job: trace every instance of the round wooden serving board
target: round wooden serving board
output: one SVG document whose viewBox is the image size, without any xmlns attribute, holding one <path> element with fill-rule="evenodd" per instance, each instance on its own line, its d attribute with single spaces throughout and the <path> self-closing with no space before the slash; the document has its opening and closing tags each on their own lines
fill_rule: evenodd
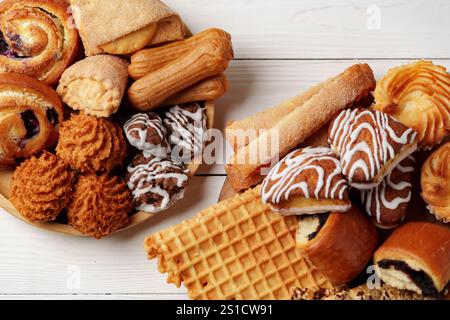
<svg viewBox="0 0 450 320">
<path fill-rule="evenodd" d="M 0 207 L 10 214 L 23 221 L 39 228 L 68 235 L 77 236 L 85 236 L 85 235 L 76 230 L 71 226 L 65 223 L 57 222 L 48 222 L 46 223 L 32 222 L 24 218 L 16 209 L 13 204 L 9 201 L 11 177 L 12 177 L 14 170 L 8 170 L 4 171 L 0 171 Z M 138 212 L 130 215 L 129 223 L 126 227 L 115 232 L 118 232 L 129 229 L 145 221 L 150 219 L 156 215 L 144 212 Z M 214 125 L 215 107 L 213 102 L 206 102 L 205 107 L 206 107 L 207 125 L 210 130 Z M 190 172 L 190 176 L 194 176 L 198 170 L 201 164 L 188 164 L 188 168 Z"/>
</svg>

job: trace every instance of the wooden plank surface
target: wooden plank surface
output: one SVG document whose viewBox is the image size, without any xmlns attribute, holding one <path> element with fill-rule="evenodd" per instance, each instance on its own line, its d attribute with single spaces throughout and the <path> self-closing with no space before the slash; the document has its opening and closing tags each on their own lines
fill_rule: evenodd
<svg viewBox="0 0 450 320">
<path fill-rule="evenodd" d="M 271 106 L 343 70 L 357 59 L 368 62 L 373 68 L 377 77 L 381 77 L 389 68 L 415 58 L 431 58 L 450 68 L 450 0 L 386 0 L 382 1 L 346 0 L 165 0 L 165 2 L 179 12 L 194 33 L 217 25 L 232 33 L 236 56 L 228 72 L 231 87 L 228 95 L 217 102 L 217 127 L 222 130 L 228 121 L 240 119 Z M 147 260 L 143 248 L 143 241 L 146 236 L 191 217 L 201 210 L 216 202 L 224 180 L 224 167 L 220 164 L 201 169 L 199 177 L 194 178 L 184 200 L 167 212 L 143 225 L 100 241 L 90 239 L 69 237 L 36 229 L 0 211 L 0 299 L 187 299 L 186 290 L 166 284 L 166 275 L 158 274 L 156 262 Z M 228 157 L 223 151 L 222 163 Z"/>
</svg>

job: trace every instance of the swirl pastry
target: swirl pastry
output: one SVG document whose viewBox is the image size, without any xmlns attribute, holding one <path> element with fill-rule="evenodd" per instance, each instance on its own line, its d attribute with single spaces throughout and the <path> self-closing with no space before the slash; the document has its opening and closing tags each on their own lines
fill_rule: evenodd
<svg viewBox="0 0 450 320">
<path fill-rule="evenodd" d="M 55 220 L 60 213 L 68 204 L 73 188 L 73 180 L 74 176 L 65 163 L 49 152 L 44 152 L 39 158 L 33 157 L 29 159 L 17 168 L 13 175 L 11 182 L 11 194 L 10 199 L 20 213 L 27 219 L 31 221 L 46 222 Z"/>
<path fill-rule="evenodd" d="M 448 224 L 450 221 L 450 141 L 442 146 L 427 159 L 422 168 L 421 180 L 422 196 L 424 200 L 428 203 L 430 212 L 435 215 L 437 219 L 442 220 Z"/>
<path fill-rule="evenodd" d="M 11 166 L 16 164 L 17 160 L 29 157 L 38 152 L 51 147 L 55 144 L 58 137 L 58 129 L 59 125 L 63 120 L 63 107 L 60 99 L 54 90 L 43 83 L 31 77 L 24 75 L 8 73 L 0 74 L 0 166 Z"/>
<path fill-rule="evenodd" d="M 347 212 L 351 207 L 351 203 L 349 199 L 347 183 L 341 173 L 341 168 L 339 160 L 330 148 L 317 147 L 315 148 L 309 148 L 299 149 L 289 154 L 273 168 L 265 179 L 262 185 L 260 194 L 263 202 L 268 204 L 274 211 L 287 215 L 292 215 L 313 214 L 333 211 L 336 212 Z"/>
<path fill-rule="evenodd" d="M 444 67 L 435 65 L 430 61 L 420 61 L 391 69 L 388 73 L 382 80 L 378 82 L 374 95 L 376 103 L 375 108 L 389 114 L 407 126 L 415 130 L 418 134 L 418 140 L 419 146 L 428 148 L 438 143 L 446 136 L 450 134 L 450 75 Z"/>
<path fill-rule="evenodd" d="M 415 161 L 413 157 L 411 156 L 405 159 L 386 176 L 379 186 L 373 189 L 361 191 L 361 200 L 365 210 L 379 228 L 386 229 L 391 229 L 396 227 L 402 223 L 405 217 L 407 208 L 411 198 L 412 181 Z"/>
<path fill-rule="evenodd" d="M 82 114 L 78 115 L 72 115 L 71 119 L 64 122 L 61 127 L 60 132 L 60 138 L 56 150 L 58 156 L 67 163 L 75 170 L 82 173 L 107 173 L 111 171 L 115 168 L 121 166 L 126 154 L 126 145 L 121 128 L 113 122 L 105 118 L 98 118 Z"/>
<path fill-rule="evenodd" d="M 74 64 L 63 73 L 57 91 L 65 103 L 75 110 L 80 110 L 89 115 L 101 117 L 108 117 L 117 112 L 122 100 L 128 80 L 127 66 L 128 64 L 125 60 L 111 55 L 100 55 L 89 57 Z"/>
<path fill-rule="evenodd" d="M 333 151 L 340 156 L 342 171 L 352 187 L 359 189 L 372 189 L 378 186 L 383 180 L 385 176 L 405 158 L 417 149 L 417 134 L 411 129 L 406 127 L 386 114 L 376 110 L 355 109 L 351 110 L 349 109 L 341 112 L 330 125 L 328 139 Z"/>
<path fill-rule="evenodd" d="M 151 213 L 157 213 L 167 209 L 177 201 L 183 198 L 185 189 L 189 178 L 188 172 L 182 164 L 178 164 L 167 158 L 163 159 L 142 153 L 135 158 L 129 166 L 126 178 L 128 187 L 132 192 L 134 204 L 136 210 Z"/>
<path fill-rule="evenodd" d="M 205 108 L 198 103 L 193 103 L 189 104 L 172 106 L 169 111 L 165 113 L 164 123 L 168 130 L 168 139 L 172 147 L 172 157 L 184 163 L 188 163 L 197 156 L 202 154 L 205 140 L 205 135 L 207 128 L 207 121 L 205 113 Z"/>
<path fill-rule="evenodd" d="M 79 53 L 79 43 L 78 32 L 71 24 L 71 17 L 69 13 L 68 4 L 63 0 L 6 0 L 0 3 L 0 72 L 9 72 L 25 74 L 41 80 L 50 85 L 56 84 L 64 70 L 72 63 Z"/>
<path fill-rule="evenodd" d="M 80 176 L 76 184 L 72 199 L 67 209 L 69 224 L 79 231 L 85 234 L 93 237 L 99 239 L 108 235 L 119 229 L 125 227 L 128 223 L 128 215 L 132 208 L 132 202 L 130 193 L 125 184 L 119 177 L 111 177 L 105 174 L 100 176 L 89 174 L 88 175 Z"/>
<path fill-rule="evenodd" d="M 164 158 L 168 156 L 171 150 L 170 146 L 166 139 L 167 130 L 166 130 L 160 117 L 156 113 L 139 113 L 134 115 L 124 124 L 124 131 L 127 138 L 131 145 L 147 153 L 157 157 Z"/>
</svg>

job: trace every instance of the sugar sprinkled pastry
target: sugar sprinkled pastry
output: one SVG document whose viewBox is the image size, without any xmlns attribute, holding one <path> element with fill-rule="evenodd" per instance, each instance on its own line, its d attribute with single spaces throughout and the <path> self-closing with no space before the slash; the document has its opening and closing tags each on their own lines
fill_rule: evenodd
<svg viewBox="0 0 450 320">
<path fill-rule="evenodd" d="M 396 227 L 402 223 L 405 217 L 408 205 L 411 199 L 412 177 L 415 162 L 414 157 L 410 156 L 405 159 L 386 176 L 379 186 L 373 189 L 361 191 L 361 201 L 367 213 L 378 227 L 384 229 L 391 229 Z"/>
<path fill-rule="evenodd" d="M 348 109 L 341 112 L 330 125 L 328 138 L 330 145 L 334 152 L 340 156 L 342 171 L 352 187 L 359 189 L 371 189 L 377 187 L 383 180 L 386 175 L 404 159 L 417 149 L 417 135 L 412 129 L 408 128 L 386 114 L 376 110 L 368 109 Z"/>
<path fill-rule="evenodd" d="M 159 158 L 145 153 L 141 153 L 134 159 L 128 167 L 126 178 L 128 186 L 132 193 L 134 204 L 136 210 L 151 213 L 157 213 L 167 209 L 177 201 L 183 198 L 189 177 L 188 172 L 182 164 L 176 163 L 168 158 Z"/>
<path fill-rule="evenodd" d="M 267 203 L 275 211 L 287 215 L 291 215 L 312 214 L 331 211 L 336 212 L 344 212 L 351 208 L 351 203 L 348 196 L 348 187 L 344 178 L 341 173 L 341 168 L 339 160 L 330 148 L 318 147 L 315 148 L 309 147 L 303 149 L 299 149 L 289 154 L 273 168 L 263 182 L 261 189 L 261 197 L 264 203 Z"/>
<path fill-rule="evenodd" d="M 423 199 L 428 203 L 430 212 L 435 215 L 437 219 L 441 220 L 447 223 L 450 223 L 450 141 L 449 143 L 444 144 L 427 159 L 422 168 L 421 180 L 422 194 Z"/>
<path fill-rule="evenodd" d="M 190 103 L 192 104 L 178 105 L 171 108 L 165 114 L 164 123 L 168 130 L 169 134 L 168 139 L 172 146 L 172 157 L 184 163 L 188 163 L 198 155 L 202 153 L 204 144 L 204 136 L 207 128 L 205 110 L 199 103 Z"/>
<path fill-rule="evenodd" d="M 431 61 L 419 61 L 394 68 L 389 71 L 386 76 L 379 81 L 374 94 L 375 102 L 375 108 L 388 114 L 414 130 L 418 133 L 418 142 L 420 147 L 429 148 L 440 142 L 446 136 L 450 134 L 450 75 L 444 67 L 433 64 Z"/>
<path fill-rule="evenodd" d="M 165 128 L 161 118 L 155 113 L 150 112 L 148 113 L 139 113 L 132 116 L 124 125 L 124 131 L 130 144 L 138 149 L 154 156 L 164 158 L 168 156 L 171 150 L 170 146 L 166 139 L 167 129 Z"/>
</svg>

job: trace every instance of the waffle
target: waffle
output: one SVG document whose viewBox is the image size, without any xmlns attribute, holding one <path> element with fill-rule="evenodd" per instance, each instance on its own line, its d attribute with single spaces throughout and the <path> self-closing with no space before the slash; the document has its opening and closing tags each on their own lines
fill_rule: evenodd
<svg viewBox="0 0 450 320">
<path fill-rule="evenodd" d="M 298 223 L 296 217 L 283 217 L 271 212 L 269 208 L 261 202 L 258 189 L 253 189 L 209 208 L 200 213 L 194 218 L 156 234 L 146 239 L 145 246 L 150 259 L 157 258 L 159 271 L 168 274 L 168 282 L 180 287 L 182 281 L 188 290 L 189 298 L 202 300 L 213 299 L 247 300 L 268 299 L 286 300 L 291 298 L 294 288 L 328 288 L 332 286 L 326 279 L 302 254 L 296 247 L 295 235 Z"/>
</svg>

